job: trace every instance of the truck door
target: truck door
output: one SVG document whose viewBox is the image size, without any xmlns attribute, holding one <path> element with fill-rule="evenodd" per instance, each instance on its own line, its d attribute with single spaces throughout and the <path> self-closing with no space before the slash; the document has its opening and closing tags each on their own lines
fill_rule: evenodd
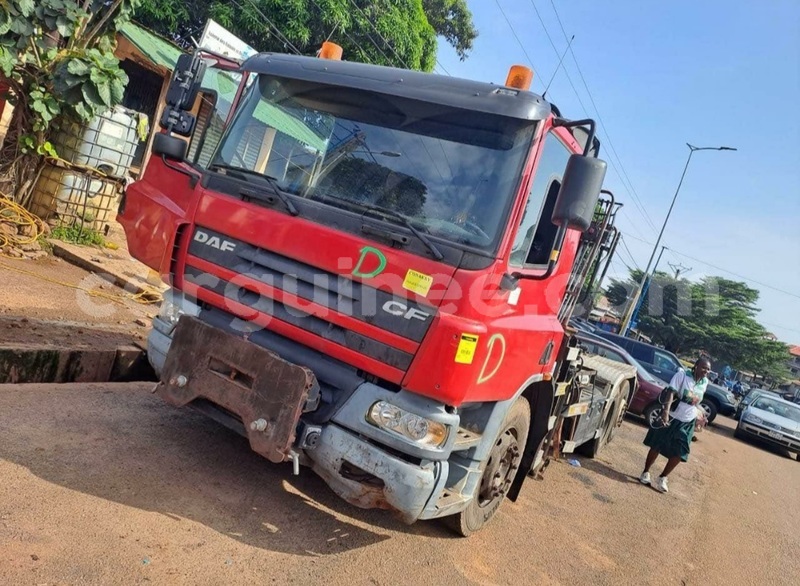
<svg viewBox="0 0 800 586">
<path fill-rule="evenodd" d="M 533 276 L 545 273 L 554 247 L 558 227 L 550 221 L 568 159 L 579 148 L 569 134 L 561 129 L 550 129 L 540 140 L 527 198 L 509 256 L 507 272 Z M 557 313 L 563 297 L 571 267 L 572 259 L 568 251 L 574 256 L 579 233 L 568 231 L 556 268 L 548 278 L 541 280 L 521 278 L 518 282 L 518 291 L 512 292 L 509 300 L 515 314 L 525 319 L 526 338 L 531 341 L 525 345 L 530 351 L 529 358 L 538 362 L 543 370 L 554 361 L 563 337 L 563 330 L 557 319 Z"/>
</svg>

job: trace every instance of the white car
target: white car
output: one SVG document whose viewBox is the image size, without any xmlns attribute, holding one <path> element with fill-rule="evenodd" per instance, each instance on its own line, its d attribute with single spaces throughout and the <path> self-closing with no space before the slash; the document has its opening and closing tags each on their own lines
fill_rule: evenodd
<svg viewBox="0 0 800 586">
<path fill-rule="evenodd" d="M 800 462 L 800 406 L 776 396 L 770 396 L 765 394 L 757 397 L 754 401 L 745 408 L 741 414 L 734 436 L 740 439 L 755 438 L 786 449 L 795 454 L 796 459 Z"/>
</svg>

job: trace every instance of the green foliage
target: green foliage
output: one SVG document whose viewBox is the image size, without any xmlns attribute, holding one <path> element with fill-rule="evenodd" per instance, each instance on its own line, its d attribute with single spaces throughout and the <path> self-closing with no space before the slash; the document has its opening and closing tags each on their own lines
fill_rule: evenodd
<svg viewBox="0 0 800 586">
<path fill-rule="evenodd" d="M 465 0 L 256 0 L 234 3 L 223 0 L 142 0 L 135 15 L 140 23 L 185 46 L 189 47 L 190 37 L 199 38 L 206 20 L 212 18 L 260 51 L 292 52 L 292 46 L 303 54 L 312 55 L 328 37 L 343 46 L 345 59 L 430 71 L 435 65 L 438 35 L 444 37 L 456 50 L 462 59 L 466 57 L 477 34 Z M 282 34 L 277 34 L 266 21 L 265 15 Z"/>
<path fill-rule="evenodd" d="M 449 44 L 453 46 L 462 61 L 466 59 L 476 37 L 478 33 L 474 26 L 471 13 L 465 0 L 423 0 L 422 2 L 425 13 L 429 22 L 433 27 L 437 34 L 445 38 Z"/>
<path fill-rule="evenodd" d="M 80 245 L 84 245 L 105 246 L 105 240 L 102 234 L 94 230 L 79 224 L 69 226 L 59 226 L 52 229 L 50 237 L 59 240 Z"/>
<path fill-rule="evenodd" d="M 772 340 L 764 327 L 756 321 L 759 292 L 745 283 L 718 277 L 707 277 L 699 282 L 691 282 L 686 279 L 676 279 L 665 273 L 657 272 L 652 281 L 640 309 L 637 328 L 655 342 L 676 353 L 696 353 L 701 350 L 739 370 L 745 370 L 778 378 L 784 377 L 789 354 L 785 344 Z M 642 271 L 632 271 L 627 282 L 613 281 L 605 293 L 609 301 L 620 308 L 642 278 Z"/>
<path fill-rule="evenodd" d="M 50 130 L 65 121 L 85 122 L 121 102 L 128 79 L 113 54 L 115 29 L 128 20 L 139 0 L 0 0 L 0 70 L 11 86 L 11 98 L 19 121 L 17 139 L 22 152 L 54 156 L 55 152 L 47 139 Z"/>
</svg>

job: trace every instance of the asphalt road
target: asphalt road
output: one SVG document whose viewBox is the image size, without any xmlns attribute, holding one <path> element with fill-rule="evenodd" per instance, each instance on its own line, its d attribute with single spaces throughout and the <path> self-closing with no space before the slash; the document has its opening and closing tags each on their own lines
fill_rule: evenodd
<svg viewBox="0 0 800 586">
<path fill-rule="evenodd" d="M 580 469 L 563 461 L 552 463 L 543 480 L 528 482 L 518 503 L 506 502 L 490 526 L 470 539 L 455 538 L 435 521 L 405 527 L 383 511 L 361 511 L 339 500 L 307 469 L 294 478 L 288 465 L 274 466 L 251 453 L 243 439 L 203 417 L 166 406 L 150 393 L 151 384 L 0 386 L 0 584 L 26 585 L 99 584 L 321 584 L 325 585 L 458 584 L 726 584 L 800 584 L 800 464 L 784 454 L 732 439 L 732 420 L 722 417 L 693 444 L 692 462 L 678 467 L 671 480 L 671 492 L 665 496 L 636 482 L 644 455 L 644 426 L 627 420 L 598 460 L 581 459 Z"/>
</svg>

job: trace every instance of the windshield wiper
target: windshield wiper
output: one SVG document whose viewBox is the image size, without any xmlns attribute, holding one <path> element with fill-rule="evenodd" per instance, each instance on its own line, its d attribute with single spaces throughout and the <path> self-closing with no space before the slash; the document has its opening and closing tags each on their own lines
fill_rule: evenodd
<svg viewBox="0 0 800 586">
<path fill-rule="evenodd" d="M 444 256 L 430 239 L 428 239 L 426 235 L 415 227 L 409 218 L 393 210 L 370 204 L 369 205 L 365 204 L 368 209 L 377 211 L 395 219 L 410 230 L 420 241 L 424 243 L 437 260 L 443 260 Z"/>
<path fill-rule="evenodd" d="M 430 251 L 437 260 L 443 260 L 444 256 L 431 240 L 422 232 L 414 226 L 410 219 L 396 211 L 373 204 L 362 202 L 357 202 L 344 198 L 328 194 L 315 194 L 315 196 L 326 198 L 345 203 L 350 206 L 369 211 L 374 211 L 382 213 L 392 218 L 410 230 Z"/>
<path fill-rule="evenodd" d="M 300 214 L 297 208 L 281 189 L 277 182 L 276 178 L 248 169 L 222 163 L 213 163 L 208 170 L 212 170 L 220 169 L 247 176 L 255 177 L 266 182 L 285 206 L 291 215 L 296 216 Z M 265 199 L 257 192 L 253 192 L 244 189 L 239 191 L 242 195 L 256 199 Z"/>
</svg>

